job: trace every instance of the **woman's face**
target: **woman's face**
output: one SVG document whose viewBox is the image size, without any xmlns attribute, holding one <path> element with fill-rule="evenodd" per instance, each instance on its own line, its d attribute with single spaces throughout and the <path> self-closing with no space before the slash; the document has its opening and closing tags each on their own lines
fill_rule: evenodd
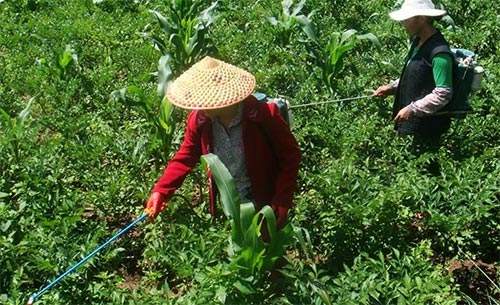
<svg viewBox="0 0 500 305">
<path fill-rule="evenodd" d="M 202 110 L 205 115 L 212 119 L 220 116 L 225 112 L 224 109 L 226 108 L 221 108 L 219 109 L 208 109 Z"/>
<path fill-rule="evenodd" d="M 212 119 L 217 118 L 231 118 L 235 116 L 237 112 L 238 107 L 238 103 L 230 106 L 222 108 L 214 109 L 206 109 L 201 111 L 207 116 Z"/>
<path fill-rule="evenodd" d="M 404 20 L 401 22 L 407 32 L 410 36 L 414 36 L 418 34 L 426 21 L 424 17 L 422 16 L 417 16 Z"/>
</svg>

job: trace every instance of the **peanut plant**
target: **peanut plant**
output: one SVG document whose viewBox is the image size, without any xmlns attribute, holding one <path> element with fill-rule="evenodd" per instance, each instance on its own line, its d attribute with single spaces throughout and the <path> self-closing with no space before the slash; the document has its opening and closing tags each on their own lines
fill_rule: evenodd
<svg viewBox="0 0 500 305">
<path fill-rule="evenodd" d="M 395 137 L 391 120 L 392 97 L 385 100 L 368 99 L 348 103 L 315 105 L 294 109 L 294 133 L 302 152 L 297 191 L 289 217 L 293 230 L 292 243 L 284 247 L 286 264 L 271 273 L 270 242 L 261 241 L 261 232 L 268 224 L 268 217 L 250 205 L 240 204 L 239 232 L 251 234 L 247 241 L 232 237 L 231 216 L 212 219 L 208 212 L 207 188 L 199 167 L 189 176 L 158 218 L 117 242 L 116 247 L 41 298 L 40 304 L 103 304 L 128 305 L 183 304 L 315 304 L 372 304 L 497 305 L 500 296 L 497 288 L 500 257 L 500 179 L 500 139 L 498 79 L 500 75 L 497 40 L 500 27 L 495 0 L 437 1 L 454 20 L 455 26 L 445 20 L 434 23 L 452 46 L 473 50 L 485 71 L 481 89 L 471 99 L 471 107 L 485 112 L 454 121 L 439 148 L 427 152 L 411 138 Z M 172 1 L 134 0 L 38 0 L 0 1 L 0 237 L 0 305 L 24 305 L 31 294 L 143 210 L 143 203 L 181 137 L 182 112 L 173 113 L 169 103 L 162 103 L 163 85 L 188 68 L 174 65 L 175 53 L 187 54 L 177 37 L 171 42 L 152 11 L 158 12 L 169 22 L 175 18 Z M 356 96 L 398 77 L 408 51 L 408 36 L 403 27 L 387 15 L 404 1 L 360 1 L 300 0 L 284 2 L 273 0 L 219 0 L 210 15 L 219 17 L 205 29 L 211 55 L 252 72 L 257 80 L 257 90 L 272 96 L 285 96 L 294 106 Z M 199 4 L 189 15 L 197 18 L 213 1 L 178 1 L 186 16 L 193 2 Z M 291 22 L 293 14 L 309 18 L 317 40 L 308 36 L 298 21 Z M 366 32 L 375 34 L 383 47 L 378 49 L 375 42 L 357 37 Z M 240 219 L 247 207 L 251 217 Z M 269 23 L 268 16 L 276 18 L 276 26 Z M 174 130 L 172 140 L 162 139 Z M 481 267 L 490 280 L 471 263 Z M 307 228 L 309 235 L 296 227 Z"/>
</svg>

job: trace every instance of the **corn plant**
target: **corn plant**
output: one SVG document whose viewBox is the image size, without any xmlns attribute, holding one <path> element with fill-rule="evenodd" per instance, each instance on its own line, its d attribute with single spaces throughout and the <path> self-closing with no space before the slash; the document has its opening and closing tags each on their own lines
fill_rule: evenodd
<svg viewBox="0 0 500 305">
<path fill-rule="evenodd" d="M 78 64 L 78 56 L 75 50 L 69 45 L 67 45 L 64 51 L 58 56 L 57 67 L 61 78 L 67 77 L 69 69 L 72 66 L 77 66 Z"/>
<path fill-rule="evenodd" d="M 161 13 L 153 10 L 151 12 L 156 18 L 160 27 L 165 34 L 166 40 L 156 35 L 151 35 L 150 37 L 154 45 L 162 54 L 159 60 L 157 73 L 158 79 L 157 93 L 160 98 L 160 102 L 147 96 L 137 86 L 131 86 L 114 91 L 110 96 L 131 106 L 139 106 L 146 115 L 147 119 L 154 127 L 155 139 L 161 143 L 156 151 L 159 159 L 166 161 L 170 150 L 170 146 L 180 115 L 165 95 L 166 86 L 171 79 L 179 75 L 194 63 L 215 49 L 208 37 L 209 26 L 215 21 L 213 13 L 217 5 L 217 0 L 207 8 L 202 10 L 205 1 L 195 0 L 172 0 L 167 3 L 170 11 L 168 17 L 164 17 Z"/>
<path fill-rule="evenodd" d="M 169 13 L 166 17 L 157 11 L 151 10 L 164 34 L 166 39 L 156 35 L 152 35 L 151 39 L 155 47 L 161 52 L 162 56 L 159 62 L 159 72 L 158 95 L 163 96 L 165 91 L 165 87 L 170 77 L 177 76 L 193 64 L 214 51 L 214 47 L 208 35 L 209 29 L 215 20 L 214 12 L 218 2 L 214 2 L 207 8 L 202 10 L 202 6 L 207 2 L 198 0 L 172 0 L 168 2 Z M 162 70 L 166 68 L 174 73 L 162 75 Z"/>
<path fill-rule="evenodd" d="M 28 102 L 26 106 L 18 115 L 13 117 L 7 113 L 4 109 L 0 108 L 0 126 L 2 131 L 0 139 L 0 144 L 5 144 L 14 156 L 16 161 L 20 161 L 19 160 L 21 149 L 21 143 L 24 132 L 25 132 L 27 119 L 31 111 L 32 106 L 36 96 L 33 96 Z"/>
<path fill-rule="evenodd" d="M 111 92 L 111 98 L 124 104 L 133 107 L 137 107 L 142 110 L 143 113 L 152 126 L 152 130 L 154 135 L 153 150 L 156 151 L 158 159 L 164 162 L 167 160 L 169 148 L 173 138 L 177 120 L 176 113 L 174 113 L 174 107 L 165 97 L 158 103 L 156 97 L 147 96 L 141 88 L 132 85 L 125 88 Z"/>
<path fill-rule="evenodd" d="M 334 90 L 336 77 L 339 75 L 343 68 L 343 62 L 347 55 L 361 42 L 366 40 L 373 44 L 380 46 L 380 43 L 374 34 L 370 33 L 358 35 L 356 30 L 352 29 L 341 32 L 336 32 L 332 33 L 327 44 L 323 47 L 317 40 L 313 40 L 314 45 L 311 49 L 311 55 L 314 60 L 321 70 L 322 80 L 325 85 L 332 91 Z"/>
<path fill-rule="evenodd" d="M 251 276 L 263 270 L 268 270 L 272 268 L 277 259 L 283 256 L 286 245 L 291 241 L 292 231 L 290 224 L 281 230 L 277 229 L 275 214 L 270 206 L 266 205 L 262 207 L 260 211 L 256 211 L 254 204 L 251 202 L 242 203 L 230 173 L 216 155 L 212 154 L 202 155 L 202 162 L 210 169 L 219 191 L 224 213 L 229 219 L 232 229 L 230 243 L 230 253 L 234 266 L 244 274 Z M 249 293 L 252 291 L 250 283 L 245 283 L 241 280 L 238 287 L 241 291 Z M 261 228 L 265 224 L 269 237 L 269 242 L 264 242 L 261 236 Z"/>
<path fill-rule="evenodd" d="M 267 19 L 271 24 L 277 28 L 279 42 L 283 45 L 287 45 L 290 41 L 290 37 L 295 30 L 300 27 L 302 29 L 309 39 L 316 39 L 315 31 L 312 25 L 311 19 L 314 13 L 314 11 L 307 15 L 300 14 L 305 4 L 305 0 L 300 1 L 298 4 L 294 5 L 293 0 L 282 0 L 282 12 L 276 16 L 267 17 Z"/>
</svg>

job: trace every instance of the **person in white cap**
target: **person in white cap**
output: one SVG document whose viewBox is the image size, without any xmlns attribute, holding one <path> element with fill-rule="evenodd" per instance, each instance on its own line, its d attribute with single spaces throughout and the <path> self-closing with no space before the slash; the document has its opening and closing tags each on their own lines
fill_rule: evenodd
<svg viewBox="0 0 500 305">
<path fill-rule="evenodd" d="M 442 115 L 434 115 L 436 112 L 446 110 L 446 105 L 451 101 L 453 94 L 453 56 L 447 42 L 443 36 L 433 25 L 433 20 L 446 14 L 446 10 L 436 9 L 431 0 L 406 0 L 402 5 L 401 9 L 394 11 L 389 14 L 392 19 L 401 22 L 410 36 L 412 43 L 400 78 L 394 82 L 377 88 L 374 92 L 373 96 L 384 97 L 395 94 L 395 101 L 393 107 L 393 116 L 395 123 L 395 128 L 400 135 L 411 134 L 418 136 L 418 138 L 435 142 L 450 127 L 450 118 Z"/>
<path fill-rule="evenodd" d="M 296 187 L 300 158 L 300 149 L 287 124 L 281 116 L 278 107 L 274 104 L 259 102 L 252 94 L 255 87 L 255 79 L 253 75 L 242 69 L 211 57 L 205 57 L 186 71 L 167 87 L 166 96 L 172 104 L 182 108 L 192 110 L 188 116 L 183 142 L 175 155 L 169 162 L 162 175 L 154 186 L 146 205 L 151 218 L 155 218 L 164 208 L 166 203 L 182 183 L 185 177 L 199 161 L 201 155 L 212 153 L 216 154 L 228 169 L 234 179 L 238 191 L 242 199 L 254 202 L 259 209 L 264 205 L 269 205 L 274 209 L 279 229 L 285 225 Z M 211 178 L 209 185 L 210 195 L 210 213 L 215 216 L 215 205 L 216 189 Z"/>
</svg>

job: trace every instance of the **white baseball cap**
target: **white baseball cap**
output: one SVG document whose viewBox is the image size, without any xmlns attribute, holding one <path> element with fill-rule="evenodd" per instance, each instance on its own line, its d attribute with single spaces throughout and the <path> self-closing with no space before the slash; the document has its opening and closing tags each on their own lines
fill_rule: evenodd
<svg viewBox="0 0 500 305">
<path fill-rule="evenodd" d="M 402 5 L 400 9 L 389 13 L 390 18 L 397 21 L 401 21 L 417 16 L 424 16 L 437 17 L 442 16 L 446 14 L 446 10 L 436 9 L 431 0 L 405 0 Z"/>
</svg>

